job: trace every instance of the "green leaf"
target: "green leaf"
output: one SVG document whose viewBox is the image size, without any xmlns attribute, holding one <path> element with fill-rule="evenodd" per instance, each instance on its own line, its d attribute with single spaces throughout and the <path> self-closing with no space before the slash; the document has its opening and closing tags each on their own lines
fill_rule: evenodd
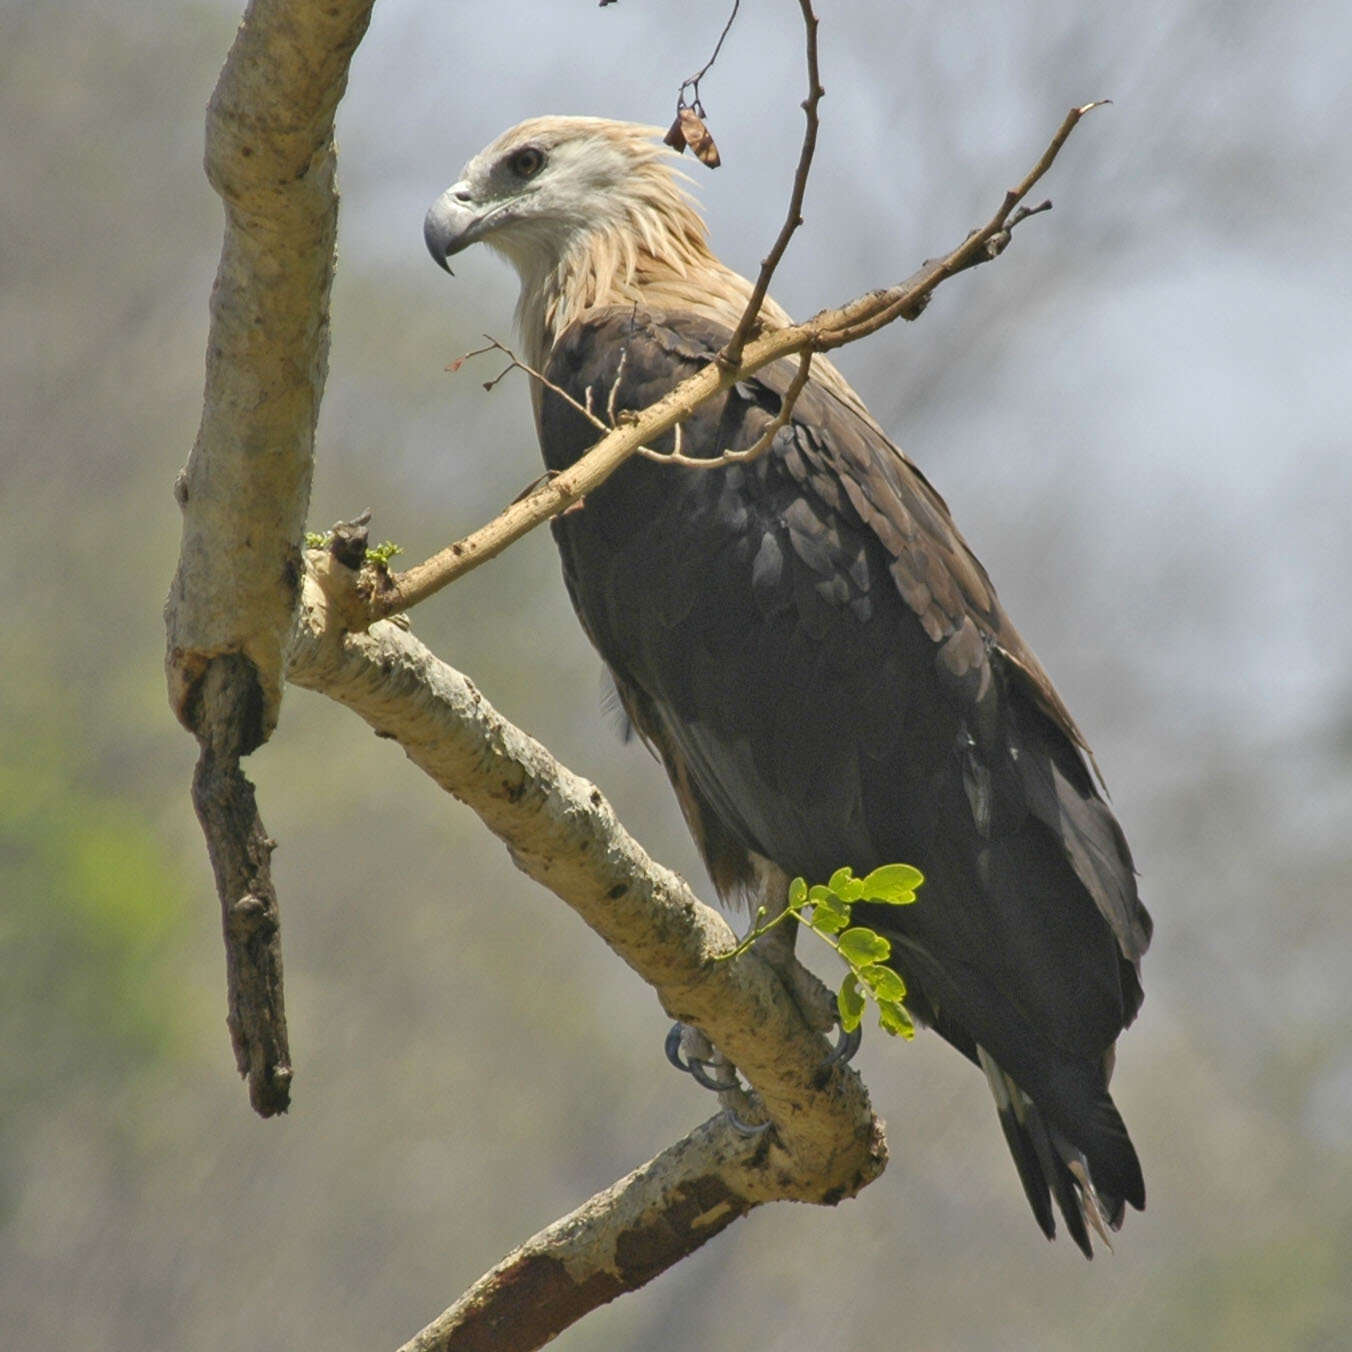
<svg viewBox="0 0 1352 1352">
<path fill-rule="evenodd" d="M 826 887 L 842 901 L 850 905 L 862 897 L 862 886 L 860 881 L 854 877 L 852 869 L 847 866 L 837 869 L 831 876 Z"/>
<path fill-rule="evenodd" d="M 790 882 L 787 897 L 789 908 L 797 910 L 805 904 L 808 894 L 807 884 L 804 878 L 800 876 L 795 878 Z"/>
<path fill-rule="evenodd" d="M 811 928 L 822 934 L 835 934 L 845 929 L 851 920 L 847 906 L 842 908 L 834 898 L 828 897 L 815 904 L 810 922 Z"/>
<path fill-rule="evenodd" d="M 904 864 L 888 864 L 872 870 L 862 881 L 862 899 L 887 904 L 908 904 L 915 901 L 915 889 L 923 883 L 923 875 L 914 867 Z"/>
<path fill-rule="evenodd" d="M 392 558 L 405 553 L 404 549 L 393 541 L 385 540 L 379 544 L 366 550 L 365 557 L 367 562 L 387 567 Z"/>
<path fill-rule="evenodd" d="M 858 968 L 885 961 L 890 954 L 891 948 L 889 941 L 866 927 L 855 927 L 844 931 L 837 944 L 842 957 L 854 967 Z"/>
<path fill-rule="evenodd" d="M 808 902 L 815 905 L 822 901 L 831 899 L 832 894 L 829 888 L 822 884 L 814 884 L 809 888 L 807 896 Z"/>
<path fill-rule="evenodd" d="M 838 897 L 849 905 L 863 898 L 863 884 L 861 879 L 851 877 L 843 883 L 840 887 L 833 889 Z"/>
<path fill-rule="evenodd" d="M 908 1012 L 899 1002 L 887 1000 L 878 1002 L 880 1026 L 891 1035 L 898 1035 L 910 1041 L 914 1036 L 914 1024 Z"/>
<path fill-rule="evenodd" d="M 853 973 L 847 973 L 837 993 L 837 1003 L 841 1028 L 847 1033 L 854 1032 L 860 1025 L 865 1004 L 865 1000 Z"/>
<path fill-rule="evenodd" d="M 857 974 L 859 978 L 869 989 L 880 1004 L 886 1001 L 899 1002 L 905 998 L 906 986 L 899 974 L 889 967 L 873 964 L 859 969 Z"/>
</svg>

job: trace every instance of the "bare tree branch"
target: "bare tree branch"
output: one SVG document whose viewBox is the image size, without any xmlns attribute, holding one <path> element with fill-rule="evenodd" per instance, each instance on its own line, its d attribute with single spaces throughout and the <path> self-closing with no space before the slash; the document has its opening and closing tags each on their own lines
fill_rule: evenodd
<svg viewBox="0 0 1352 1352">
<path fill-rule="evenodd" d="M 594 1308 L 642 1286 L 708 1241 L 759 1203 L 746 1187 L 758 1170 L 759 1139 L 737 1133 L 726 1114 L 710 1120 L 646 1164 L 535 1235 L 472 1285 L 452 1306 L 405 1344 L 398 1352 L 462 1352 L 490 1348 L 521 1352 L 541 1346 Z"/>
<path fill-rule="evenodd" d="M 808 352 L 824 352 L 857 340 L 898 319 L 919 318 L 935 289 L 948 278 L 997 257 L 1007 245 L 1015 225 L 1050 204 L 1020 211 L 1019 205 L 1050 167 L 1077 122 L 1099 103 L 1072 109 L 1038 161 L 1016 188 L 1009 190 L 989 221 L 940 259 L 928 261 L 902 284 L 868 293 L 836 309 L 824 310 L 806 322 L 764 333 L 747 344 L 736 368 L 715 362 L 686 380 L 640 414 L 602 437 L 585 456 L 468 536 L 408 570 L 368 579 L 368 596 L 360 603 L 367 622 L 408 609 L 505 549 L 517 539 L 596 489 L 626 460 L 688 418 L 701 403 L 779 359 Z M 355 609 L 350 617 L 359 626 L 361 618 Z"/>
<path fill-rule="evenodd" d="M 252 785 L 239 769 L 241 735 L 256 724 L 256 711 L 240 704 L 254 699 L 256 688 L 242 654 L 226 654 L 209 664 L 203 684 L 203 724 L 198 730 L 201 752 L 192 782 L 192 799 L 207 842 L 221 908 L 227 972 L 227 1022 L 239 1072 L 246 1078 L 253 1107 L 264 1117 L 287 1110 L 291 1072 L 283 994 L 278 902 L 269 872 L 272 846 L 259 817 Z"/>
<path fill-rule="evenodd" d="M 753 331 L 774 273 L 794 233 L 802 223 L 802 207 L 815 150 L 819 125 L 818 107 L 825 92 L 820 83 L 817 41 L 818 22 L 809 0 L 799 0 L 805 29 L 806 58 L 808 73 L 808 94 L 802 105 L 806 119 L 803 140 L 785 221 L 770 252 L 762 262 L 754 288 L 733 335 L 717 359 L 723 368 L 735 370 L 741 363 L 744 348 Z"/>
<path fill-rule="evenodd" d="M 315 423 L 326 370 L 337 204 L 334 183 L 333 119 L 352 53 L 367 26 L 372 0 L 331 0 L 324 5 L 251 0 L 207 111 L 206 170 L 226 209 L 226 228 L 212 300 L 203 418 L 194 448 L 175 488 L 184 515 L 181 554 L 166 608 L 170 705 L 203 746 L 193 794 L 208 837 L 225 923 L 232 1037 L 253 1105 L 263 1116 L 286 1110 L 291 1074 L 282 996 L 277 907 L 268 874 L 267 840 L 238 760 L 264 742 L 276 724 L 283 682 L 283 656 L 298 595 L 302 563 L 298 548 L 309 500 Z"/>
<path fill-rule="evenodd" d="M 546 749 L 502 718 L 473 685 L 394 623 L 378 623 L 362 634 L 344 628 L 357 576 L 326 554 L 312 551 L 287 676 L 352 708 L 449 792 L 468 805 L 504 843 L 517 866 L 557 894 L 651 986 L 669 1015 L 700 1028 L 737 1066 L 773 1127 L 764 1137 L 741 1138 L 722 1119 L 709 1124 L 573 1216 L 597 1247 L 565 1245 L 562 1272 L 542 1254 L 550 1239 L 574 1234 L 570 1221 L 557 1223 L 489 1274 L 422 1337 L 442 1337 L 466 1324 L 482 1329 L 486 1308 L 500 1318 L 524 1288 L 547 1305 L 511 1317 L 549 1336 L 590 1308 L 646 1281 L 752 1205 L 780 1198 L 830 1204 L 859 1190 L 883 1170 L 886 1145 L 858 1074 L 827 1060 L 828 1046 L 786 989 L 779 973 L 754 950 L 728 962 L 715 960 L 735 948 L 735 938 L 722 917 L 697 899 L 683 880 L 651 859 L 624 829 L 598 789 L 556 762 Z M 483 1346 L 465 1338 L 413 1344 L 427 1348 Z M 628 1252 L 618 1285 L 613 1256 Z M 645 1235 L 644 1254 L 624 1247 Z M 538 1346 L 503 1340 L 495 1346 Z"/>
<path fill-rule="evenodd" d="M 878 294 L 885 301 L 870 312 L 857 315 L 841 310 L 839 319 L 829 323 L 823 338 L 824 349 L 842 346 L 866 336 L 899 318 L 910 320 L 918 318 L 934 289 L 945 279 L 997 257 L 1009 244 L 1014 227 L 1030 216 L 1052 209 L 1050 199 L 1031 209 L 1019 206 L 1049 169 L 1074 128 L 1086 114 L 1110 101 L 1098 100 L 1070 110 L 1041 157 L 1016 188 L 1008 190 L 1001 205 L 984 227 L 971 233 L 963 243 L 942 259 L 928 261 L 900 287 Z"/>
<path fill-rule="evenodd" d="M 696 469 L 713 469 L 734 464 L 743 464 L 757 459 L 768 450 L 777 434 L 788 422 L 810 375 L 813 352 L 805 348 L 800 354 L 798 368 L 783 397 L 779 411 L 753 444 L 741 451 L 727 450 L 715 456 L 705 458 L 685 456 L 681 451 L 681 435 L 684 425 L 678 424 L 674 430 L 675 448 L 670 452 L 655 451 L 645 446 L 639 448 L 639 454 L 654 461 Z"/>
<path fill-rule="evenodd" d="M 836 1157 L 845 1141 L 871 1120 L 862 1086 L 854 1074 L 820 1076 L 829 1048 L 820 1033 L 808 1027 L 771 967 L 755 952 L 722 963 L 713 960 L 735 947 L 735 938 L 720 914 L 700 902 L 681 878 L 652 860 L 623 827 L 597 788 L 558 763 L 545 748 L 505 720 L 465 677 L 438 659 L 404 628 L 386 622 L 354 634 L 343 626 L 356 576 L 326 553 L 312 551 L 288 667 L 288 678 L 352 708 L 457 799 L 467 804 L 506 845 L 516 865 L 561 898 L 654 988 L 671 1017 L 698 1026 L 728 1055 L 760 1094 L 782 1147 L 800 1162 Z"/>
<path fill-rule="evenodd" d="M 604 421 L 588 406 L 581 403 L 562 387 L 548 379 L 545 375 L 520 359 L 512 349 L 490 335 L 485 335 L 487 346 L 467 352 L 447 369 L 455 372 L 467 360 L 496 350 L 508 359 L 507 368 L 491 381 L 485 382 L 483 388 L 488 392 L 513 369 L 520 370 L 565 401 L 603 433 L 611 430 L 613 424 Z"/>
<path fill-rule="evenodd" d="M 678 423 L 674 429 L 675 448 L 667 453 L 645 446 L 639 446 L 636 453 L 656 462 L 696 469 L 711 469 L 750 462 L 762 456 L 773 442 L 774 437 L 787 423 L 810 375 L 812 352 L 805 349 L 800 355 L 798 370 L 786 390 L 779 411 L 753 445 L 740 451 L 727 450 L 715 456 L 701 458 L 683 455 L 681 448 L 683 425 Z M 514 369 L 519 369 L 566 402 L 603 433 L 613 430 L 620 420 L 615 405 L 628 350 L 622 351 L 618 371 L 607 398 L 607 421 L 598 417 L 590 406 L 579 401 L 566 390 L 523 361 L 509 347 L 488 335 L 487 346 L 468 352 L 448 369 L 457 370 L 466 359 L 496 351 L 508 358 L 508 364 L 500 374 L 484 384 L 484 390 L 491 390 Z M 529 494 L 529 489 L 516 500 L 520 501 Z"/>
<path fill-rule="evenodd" d="M 704 117 L 704 111 L 700 96 L 700 82 L 718 60 L 721 51 L 739 12 L 740 0 L 733 0 L 732 7 L 711 55 L 698 72 L 683 81 L 678 92 L 678 110 L 687 106 L 685 95 L 687 88 L 692 92 L 689 104 L 700 117 Z"/>
</svg>

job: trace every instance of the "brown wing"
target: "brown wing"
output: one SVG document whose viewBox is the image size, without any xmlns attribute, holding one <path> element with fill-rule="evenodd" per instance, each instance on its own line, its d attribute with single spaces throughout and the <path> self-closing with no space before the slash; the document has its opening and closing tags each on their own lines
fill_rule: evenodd
<svg viewBox="0 0 1352 1352">
<path fill-rule="evenodd" d="M 862 871 L 894 860 L 915 863 L 928 877 L 920 903 L 867 918 L 889 936 L 916 1009 L 974 1061 L 984 1053 L 1047 1118 L 1037 1141 L 1011 1097 L 1000 1110 L 1040 1221 L 1047 1215 L 1046 1185 L 1061 1199 L 1074 1192 L 1066 1156 L 1047 1144 L 1058 1131 L 1084 1154 L 1102 1195 L 1142 1203 L 1140 1168 L 1106 1088 L 1105 1056 L 1141 1001 L 1136 962 L 1150 935 L 1125 841 L 1086 764 L 1082 737 L 929 483 L 830 380 L 810 383 L 768 453 L 751 463 L 702 471 L 633 461 L 554 527 L 571 596 L 635 723 L 662 755 L 692 827 L 721 887 L 758 853 L 789 874 L 822 879 L 843 863 Z M 576 325 L 555 347 L 548 376 L 578 400 L 640 410 L 713 357 L 725 333 L 705 320 L 626 310 Z M 792 370 L 769 369 L 701 408 L 684 428 L 683 451 L 709 457 L 750 445 L 779 410 Z M 563 468 L 596 439 L 595 428 L 549 390 L 541 399 L 540 438 L 550 468 Z"/>
</svg>

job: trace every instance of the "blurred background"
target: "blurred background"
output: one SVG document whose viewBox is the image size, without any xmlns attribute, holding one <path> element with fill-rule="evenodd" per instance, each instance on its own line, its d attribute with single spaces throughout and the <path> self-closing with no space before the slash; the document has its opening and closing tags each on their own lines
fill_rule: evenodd
<svg viewBox="0 0 1352 1352">
<path fill-rule="evenodd" d="M 1150 1205 L 1093 1264 L 1035 1231 L 980 1075 L 931 1035 L 907 1047 L 868 1036 L 859 1063 L 891 1133 L 888 1175 L 837 1211 L 784 1206 L 758 1211 L 646 1290 L 593 1315 L 558 1340 L 565 1349 L 1336 1349 L 1352 1337 L 1352 604 L 1350 11 L 1338 1 L 1164 0 L 1134 6 L 820 2 L 825 123 L 805 217 L 774 290 L 799 317 L 905 275 L 986 217 L 1074 103 L 1111 97 L 1074 135 L 1045 186 L 1057 209 L 1025 226 L 1002 261 L 945 285 L 920 324 L 893 327 L 838 358 L 879 417 L 937 484 L 1097 750 L 1157 922 L 1143 1015 L 1122 1043 L 1115 1092 L 1146 1166 Z M 7 658 L 0 696 L 0 1320 L 14 1347 L 393 1348 L 516 1243 L 654 1153 L 712 1109 L 707 1096 L 665 1066 L 657 1001 L 563 905 L 521 876 L 473 818 L 337 705 L 291 690 L 277 736 L 248 764 L 277 853 L 296 1081 L 294 1109 L 277 1122 L 252 1116 L 227 1045 L 217 903 L 187 789 L 195 750 L 164 700 L 160 611 L 178 545 L 171 482 L 194 439 L 221 212 L 200 171 L 203 110 L 239 12 L 217 0 L 150 6 L 4 0 L 0 61 L 0 473 L 8 577 L 0 601 Z M 432 266 L 419 237 L 424 209 L 487 139 L 528 114 L 574 111 L 666 124 L 679 82 L 705 62 L 726 16 L 726 4 L 380 1 L 339 117 L 343 220 L 312 526 L 375 508 L 375 528 L 418 558 L 485 520 L 539 472 L 522 379 L 483 391 L 497 365 L 443 369 L 487 333 L 508 339 L 515 279 L 487 250 L 462 255 L 453 281 Z M 711 895 L 659 768 L 603 714 L 599 666 L 573 620 L 543 531 L 417 611 L 416 631 L 515 720 L 602 787 L 640 840 Z M 722 257 L 752 272 L 780 224 L 801 132 L 802 36 L 793 0 L 748 0 L 702 93 L 725 167 L 690 167 Z"/>
</svg>

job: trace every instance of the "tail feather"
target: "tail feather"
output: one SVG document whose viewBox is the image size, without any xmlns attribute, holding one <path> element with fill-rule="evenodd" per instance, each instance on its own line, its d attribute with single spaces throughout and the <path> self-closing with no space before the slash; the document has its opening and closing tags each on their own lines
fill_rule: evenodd
<svg viewBox="0 0 1352 1352">
<path fill-rule="evenodd" d="M 1091 1228 L 1111 1250 L 1107 1229 L 1119 1229 L 1128 1199 L 1139 1207 L 1144 1203 L 1143 1186 L 1133 1186 L 1131 1180 L 1139 1181 L 1139 1165 L 1114 1107 L 1111 1113 L 1130 1158 L 1129 1165 L 1117 1160 L 1092 1166 L 1086 1154 L 1046 1119 L 1036 1104 L 983 1048 L 977 1047 L 978 1057 L 994 1096 L 1002 1129 L 1037 1223 L 1048 1238 L 1055 1238 L 1056 1228 L 1052 1205 L 1053 1198 L 1064 1220 L 1068 1233 L 1087 1258 L 1093 1258 Z M 1127 1198 L 1110 1189 L 1123 1178 L 1127 1179 Z"/>
</svg>

